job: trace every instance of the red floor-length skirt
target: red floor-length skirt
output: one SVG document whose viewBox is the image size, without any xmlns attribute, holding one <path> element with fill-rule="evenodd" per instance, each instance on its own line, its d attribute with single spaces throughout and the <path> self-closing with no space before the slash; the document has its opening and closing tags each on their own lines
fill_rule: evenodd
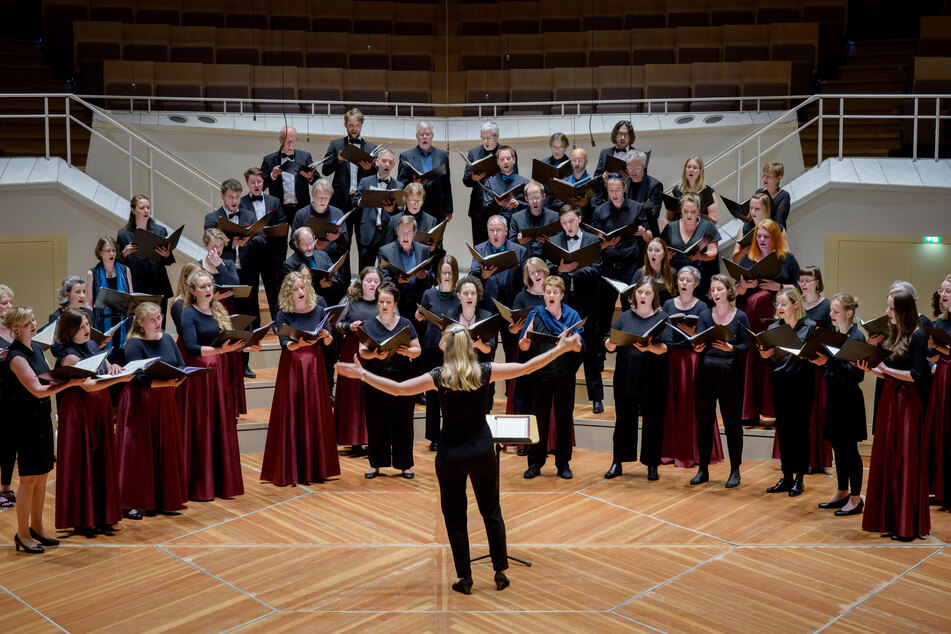
<svg viewBox="0 0 951 634">
<path fill-rule="evenodd" d="M 122 518 L 117 464 L 112 426 L 113 418 L 111 401 L 108 390 L 87 393 L 76 386 L 63 392 L 58 397 L 58 407 L 55 515 L 55 527 L 60 530 L 73 527 L 93 528 L 100 525 L 117 523 Z"/>
<path fill-rule="evenodd" d="M 751 420 L 761 416 L 775 418 L 774 414 L 769 377 L 770 369 L 768 364 L 761 358 L 754 342 L 751 343 L 747 356 L 742 419 Z M 747 314 L 752 332 L 759 333 L 766 329 L 772 321 L 775 314 L 775 292 L 763 289 L 751 289 L 746 296 L 744 311 Z"/>
<path fill-rule="evenodd" d="M 247 407 L 242 353 L 239 349 L 221 357 L 225 375 L 227 379 L 225 394 L 230 411 L 235 423 L 240 415 L 247 414 Z"/>
<path fill-rule="evenodd" d="M 940 356 L 932 380 L 931 389 L 925 424 L 926 433 L 928 440 L 928 458 L 929 490 L 938 501 L 951 502 L 951 479 L 949 479 L 951 467 L 951 458 L 946 454 L 951 448 L 951 357 Z"/>
<path fill-rule="evenodd" d="M 863 530 L 894 534 L 901 537 L 921 537 L 930 533 L 930 514 L 925 454 L 927 450 L 922 408 L 914 383 L 900 381 L 889 376 L 885 378 L 884 385 L 878 408 L 878 425 L 874 436 L 862 526 Z"/>
<path fill-rule="evenodd" d="M 184 457 L 179 411 L 175 396 L 176 388 L 145 388 L 134 381 L 124 386 L 119 399 L 116 432 L 116 440 L 122 508 L 163 512 L 174 512 L 183 508 L 188 499 L 187 478 Z"/>
<path fill-rule="evenodd" d="M 699 464 L 699 453 L 697 435 L 697 425 L 694 404 L 694 380 L 699 359 L 699 355 L 689 348 L 669 347 L 669 375 L 668 402 L 665 414 L 661 464 L 673 463 L 679 468 L 690 468 Z M 713 446 L 710 459 L 710 465 L 724 460 L 718 424 L 715 418 L 714 427 Z"/>
<path fill-rule="evenodd" d="M 336 445 L 366 445 L 368 441 L 361 391 L 361 381 L 357 379 L 350 379 L 337 375 L 334 404 L 334 424 L 336 432 Z M 345 362 L 351 362 L 354 356 L 359 351 L 359 341 L 356 335 L 348 332 L 342 341 L 340 359 Z"/>
<path fill-rule="evenodd" d="M 827 396 L 827 386 L 824 373 L 824 369 L 820 366 L 815 366 L 814 397 L 810 418 L 809 441 L 809 451 L 808 468 L 813 469 L 827 469 L 833 467 L 833 454 L 831 442 L 826 440 L 824 431 L 825 427 Z M 778 440 L 779 430 L 777 429 L 774 434 L 774 441 L 772 451 L 772 458 L 777 459 L 781 458 Z"/>
<path fill-rule="evenodd" d="M 210 367 L 213 371 L 190 375 L 176 390 L 181 421 L 185 462 L 188 479 L 188 499 L 198 501 L 208 501 L 216 497 L 231 498 L 244 493 L 235 415 L 226 394 L 231 388 L 229 370 L 225 355 L 205 357 L 191 357 L 179 337 L 178 345 L 186 365 L 196 367 Z"/>
<path fill-rule="evenodd" d="M 323 353 L 319 343 L 292 351 L 284 350 L 281 355 L 273 398 L 261 471 L 261 479 L 281 486 L 322 480 L 341 474 L 336 448 L 336 437 L 328 383 L 325 370 Z"/>
</svg>

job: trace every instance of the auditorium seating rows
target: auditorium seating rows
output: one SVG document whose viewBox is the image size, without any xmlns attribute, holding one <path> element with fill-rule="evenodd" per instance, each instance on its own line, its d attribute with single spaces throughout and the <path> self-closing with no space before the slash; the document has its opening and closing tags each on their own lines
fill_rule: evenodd
<svg viewBox="0 0 951 634">
<path fill-rule="evenodd" d="M 596 113 L 649 111 L 646 104 L 631 103 L 626 100 L 667 99 L 667 112 L 738 110 L 743 96 L 745 109 L 756 109 L 755 97 L 789 95 L 792 69 L 790 61 L 696 62 L 689 64 L 649 64 L 637 66 L 602 66 L 597 68 L 525 69 L 439 73 L 356 69 L 281 67 L 253 65 L 111 60 L 104 61 L 105 93 L 109 95 L 156 96 L 152 110 L 204 110 L 222 112 L 224 99 L 232 100 L 227 110 L 252 111 L 250 102 L 239 106 L 239 100 L 258 99 L 318 101 L 344 101 L 347 105 L 267 103 L 253 104 L 255 112 L 298 112 L 322 114 L 338 114 L 354 104 L 369 114 L 395 114 L 395 103 L 483 103 L 482 115 L 499 115 L 507 113 L 569 114 L 591 112 L 590 104 L 569 105 L 573 102 L 596 100 L 617 100 L 621 103 L 596 105 Z M 480 115 L 477 105 L 451 111 L 429 107 L 415 107 L 412 114 L 420 116 Z M 145 100 L 107 99 L 107 107 L 125 110 L 147 108 Z M 759 104 L 764 109 L 788 108 L 788 100 L 778 99 Z M 684 98 L 729 98 L 712 104 L 682 102 Z M 541 101 L 566 102 L 569 106 L 529 104 Z M 650 112 L 664 112 L 664 103 L 653 103 Z M 202 98 L 194 102 L 175 101 L 175 97 Z M 410 108 L 403 106 L 398 114 L 409 115 Z"/>
</svg>

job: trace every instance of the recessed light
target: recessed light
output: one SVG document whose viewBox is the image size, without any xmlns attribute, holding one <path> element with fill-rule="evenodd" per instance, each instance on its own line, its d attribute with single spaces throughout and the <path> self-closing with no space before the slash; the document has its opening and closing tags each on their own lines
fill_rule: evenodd
<svg viewBox="0 0 951 634">
<path fill-rule="evenodd" d="M 207 115 L 199 115 L 197 118 L 199 121 L 208 124 L 213 124 L 217 122 L 217 119 L 211 116 Z"/>
<path fill-rule="evenodd" d="M 692 115 L 684 115 L 686 116 L 681 116 L 675 119 L 675 123 L 682 125 L 690 123 L 694 121 L 695 117 Z"/>
<path fill-rule="evenodd" d="M 178 123 L 187 123 L 188 119 L 184 116 L 179 114 L 171 114 L 173 115 L 168 115 L 168 119 L 173 122 Z"/>
<path fill-rule="evenodd" d="M 717 114 L 713 114 L 715 115 L 710 115 L 704 118 L 703 121 L 706 124 L 713 124 L 718 123 L 724 119 L 723 115 Z"/>
</svg>

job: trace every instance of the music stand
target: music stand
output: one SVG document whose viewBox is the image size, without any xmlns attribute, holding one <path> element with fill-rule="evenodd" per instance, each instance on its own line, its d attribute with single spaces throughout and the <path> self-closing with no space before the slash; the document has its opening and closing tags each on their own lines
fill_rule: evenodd
<svg viewBox="0 0 951 634">
<path fill-rule="evenodd" d="M 503 450 L 503 444 L 534 444 L 539 442 L 539 435 L 536 416 L 532 415 L 521 415 L 487 414 L 486 419 L 496 446 L 497 472 L 500 494 L 501 494 L 500 456 Z M 530 568 L 533 563 L 507 554 L 509 560 L 523 564 Z M 490 553 L 470 559 L 470 563 L 490 557 Z"/>
</svg>

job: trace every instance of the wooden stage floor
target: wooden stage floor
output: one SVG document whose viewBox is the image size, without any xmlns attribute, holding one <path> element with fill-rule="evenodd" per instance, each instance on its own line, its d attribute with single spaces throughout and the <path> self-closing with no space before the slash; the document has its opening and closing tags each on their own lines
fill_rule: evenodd
<svg viewBox="0 0 951 634">
<path fill-rule="evenodd" d="M 180 630 L 185 631 L 345 631 L 418 632 L 435 631 L 616 632 L 620 631 L 851 632 L 951 632 L 951 514 L 933 506 L 933 536 L 906 545 L 860 530 L 860 517 L 838 518 L 815 507 L 835 490 L 835 480 L 822 474 L 807 477 L 805 494 L 797 499 L 763 492 L 778 479 L 778 462 L 745 462 L 739 489 L 723 489 L 729 466 L 713 465 L 710 484 L 688 487 L 693 471 L 661 466 L 659 482 L 648 482 L 644 466 L 629 464 L 623 477 L 608 481 L 601 476 L 610 463 L 610 453 L 578 449 L 572 461 L 574 480 L 559 480 L 551 461 L 536 480 L 522 480 L 525 458 L 502 454 L 502 502 L 510 554 L 533 562 L 530 569 L 514 563 L 508 573 L 513 585 L 497 593 L 488 560 L 473 565 L 475 586 L 470 597 L 450 591 L 454 570 L 439 509 L 432 455 L 423 443 L 416 443 L 417 478 L 405 481 L 393 470 L 371 482 L 362 477 L 367 460 L 341 456 L 343 476 L 320 485 L 280 488 L 257 482 L 261 454 L 242 454 L 246 494 L 238 499 L 190 504 L 181 514 L 121 522 L 114 535 L 88 539 L 62 531 L 63 545 L 34 556 L 13 553 L 14 511 L 0 511 L 0 621 L 3 632 Z M 469 509 L 473 555 L 486 553 L 484 532 L 473 502 Z M 52 484 L 46 518 L 53 519 Z"/>
</svg>

